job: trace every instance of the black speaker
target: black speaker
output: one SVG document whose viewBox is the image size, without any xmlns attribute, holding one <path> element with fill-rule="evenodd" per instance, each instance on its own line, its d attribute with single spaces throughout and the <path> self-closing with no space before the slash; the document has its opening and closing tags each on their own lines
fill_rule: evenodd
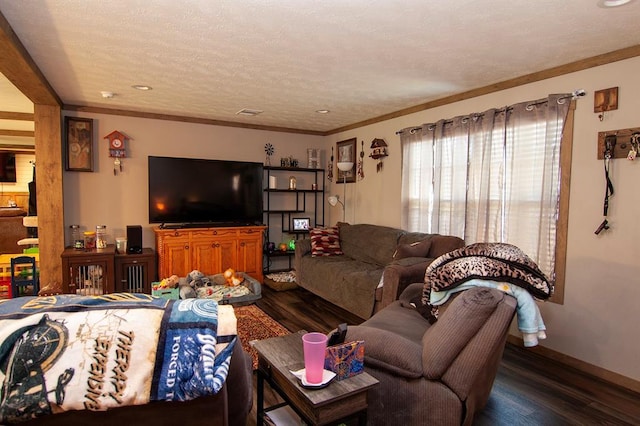
<svg viewBox="0 0 640 426">
<path fill-rule="evenodd" d="M 138 254 L 142 253 L 142 229 L 141 225 L 135 225 L 131 226 L 127 226 L 127 253 L 132 254 Z"/>
</svg>

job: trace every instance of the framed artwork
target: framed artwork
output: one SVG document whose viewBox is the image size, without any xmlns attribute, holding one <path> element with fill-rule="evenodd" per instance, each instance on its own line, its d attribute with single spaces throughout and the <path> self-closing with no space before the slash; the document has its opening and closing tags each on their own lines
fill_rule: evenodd
<svg viewBox="0 0 640 426">
<path fill-rule="evenodd" d="M 305 231 L 309 230 L 310 224 L 310 218 L 294 218 L 293 221 L 293 230 L 296 231 Z"/>
<path fill-rule="evenodd" d="M 349 170 L 343 171 L 338 168 L 338 172 L 336 180 L 336 183 L 350 183 L 355 182 L 356 176 L 355 169 L 356 171 L 356 146 L 357 138 L 352 138 L 344 141 L 337 142 L 337 150 L 336 166 L 342 162 L 351 162 L 352 166 Z"/>
<path fill-rule="evenodd" d="M 93 172 L 93 119 L 70 117 L 65 117 L 65 162 L 67 171 L 80 171 Z"/>
</svg>

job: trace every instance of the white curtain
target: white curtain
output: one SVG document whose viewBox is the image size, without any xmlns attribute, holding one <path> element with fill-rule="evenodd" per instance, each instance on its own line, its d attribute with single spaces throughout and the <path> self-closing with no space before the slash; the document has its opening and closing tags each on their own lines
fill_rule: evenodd
<svg viewBox="0 0 640 426">
<path fill-rule="evenodd" d="M 407 230 L 460 236 L 468 244 L 479 242 L 505 242 L 518 246 L 534 260 L 549 277 L 553 279 L 556 232 L 560 183 L 560 146 L 563 127 L 572 94 L 560 94 L 539 100 L 440 121 L 401 131 L 403 162 L 402 182 L 403 226 Z"/>
</svg>

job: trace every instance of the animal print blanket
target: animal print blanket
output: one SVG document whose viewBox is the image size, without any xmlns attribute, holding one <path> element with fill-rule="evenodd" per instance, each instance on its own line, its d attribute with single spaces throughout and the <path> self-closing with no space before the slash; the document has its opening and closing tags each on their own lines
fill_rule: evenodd
<svg viewBox="0 0 640 426">
<path fill-rule="evenodd" d="M 226 379 L 232 351 L 237 339 L 236 321 L 232 306 L 219 306 L 215 301 L 203 299 L 167 300 L 144 294 L 116 293 L 99 296 L 64 295 L 45 297 L 25 297 L 0 301 L 0 424 L 13 424 L 46 415 L 81 409 L 100 411 L 127 405 L 145 404 L 151 401 L 183 401 L 217 393 Z"/>
<path fill-rule="evenodd" d="M 453 288 L 472 279 L 482 279 L 508 282 L 524 288 L 535 297 L 542 299 L 547 299 L 553 294 L 553 286 L 534 261 L 529 258 L 522 250 L 513 245 L 505 243 L 475 243 L 447 253 L 434 260 L 427 268 L 425 274 L 425 283 L 419 309 L 422 314 L 431 322 L 437 321 L 438 311 L 437 307 L 430 305 L 430 297 L 431 291 L 441 291 Z"/>
</svg>

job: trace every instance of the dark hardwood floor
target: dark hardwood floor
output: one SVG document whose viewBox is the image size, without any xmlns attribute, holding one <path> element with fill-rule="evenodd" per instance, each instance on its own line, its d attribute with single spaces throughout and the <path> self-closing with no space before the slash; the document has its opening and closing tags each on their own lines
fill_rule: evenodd
<svg viewBox="0 0 640 426">
<path fill-rule="evenodd" d="M 512 344 L 508 343 L 488 402 L 483 411 L 477 414 L 473 425 L 482 426 L 510 425 L 640 425 L 640 395 L 590 376 Z M 281 292 L 273 291 L 264 285 L 262 298 L 255 303 L 269 315 L 291 331 L 302 330 L 328 332 L 344 321 L 352 325 L 362 323 L 361 319 L 331 304 L 300 288 Z M 265 389 L 265 403 L 271 405 L 281 401 L 273 391 Z M 254 373 L 254 406 L 246 425 L 256 425 L 255 395 L 255 377 Z"/>
</svg>

